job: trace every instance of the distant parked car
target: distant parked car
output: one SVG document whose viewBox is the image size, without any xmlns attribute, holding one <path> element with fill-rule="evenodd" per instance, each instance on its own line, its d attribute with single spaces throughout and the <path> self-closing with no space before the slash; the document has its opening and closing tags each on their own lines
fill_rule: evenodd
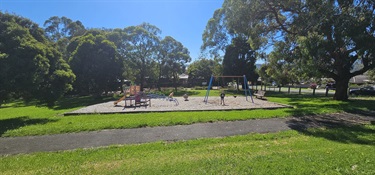
<svg viewBox="0 0 375 175">
<path fill-rule="evenodd" d="M 333 90 L 337 89 L 336 88 L 336 84 L 334 83 L 327 83 L 326 85 L 326 89 Z"/>
<path fill-rule="evenodd" d="M 350 89 L 349 92 L 350 95 L 370 95 L 375 96 L 375 86 L 367 86 L 365 87 L 364 87 L 356 89 Z"/>
</svg>

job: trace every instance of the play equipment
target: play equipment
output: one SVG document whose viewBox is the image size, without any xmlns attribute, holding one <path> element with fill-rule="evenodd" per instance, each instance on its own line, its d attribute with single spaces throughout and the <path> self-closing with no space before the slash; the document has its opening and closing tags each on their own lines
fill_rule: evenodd
<svg viewBox="0 0 375 175">
<path fill-rule="evenodd" d="M 133 96 L 137 94 L 140 90 L 140 86 L 131 86 L 127 87 L 124 87 L 124 96 L 119 99 L 113 103 L 115 104 L 113 105 L 116 105 L 123 100 L 128 96 Z"/>
<path fill-rule="evenodd" d="M 147 96 L 148 97 L 152 99 L 159 99 L 169 101 L 174 102 L 177 107 L 179 104 L 178 100 L 172 96 L 175 94 L 172 92 L 172 93 L 168 95 L 170 96 L 167 96 L 163 94 L 156 94 L 148 93 Z"/>
<path fill-rule="evenodd" d="M 247 79 L 245 75 L 241 76 L 214 76 L 212 75 L 210 79 L 210 80 L 206 93 L 204 101 L 207 105 L 209 93 L 212 86 L 212 85 L 214 78 L 220 78 L 218 77 L 227 78 L 242 78 L 243 76 L 244 82 L 245 83 L 247 84 L 244 84 L 244 88 L 246 99 L 246 101 L 248 101 L 248 97 L 249 95 L 253 104 L 254 102 L 252 96 L 251 90 L 249 89 L 249 85 Z"/>
</svg>

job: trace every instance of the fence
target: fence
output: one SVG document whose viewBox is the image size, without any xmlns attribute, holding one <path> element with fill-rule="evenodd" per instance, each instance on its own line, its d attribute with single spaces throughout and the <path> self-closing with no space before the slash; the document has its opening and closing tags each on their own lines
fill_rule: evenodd
<svg viewBox="0 0 375 175">
<path fill-rule="evenodd" d="M 252 90 L 260 90 L 278 92 L 282 93 L 281 92 L 289 94 L 310 94 L 315 95 L 317 94 L 322 95 L 322 94 L 326 96 L 333 95 L 335 92 L 336 91 L 324 88 L 318 88 L 312 89 L 308 87 L 286 86 L 288 87 L 274 86 L 256 85 L 251 85 Z"/>
</svg>

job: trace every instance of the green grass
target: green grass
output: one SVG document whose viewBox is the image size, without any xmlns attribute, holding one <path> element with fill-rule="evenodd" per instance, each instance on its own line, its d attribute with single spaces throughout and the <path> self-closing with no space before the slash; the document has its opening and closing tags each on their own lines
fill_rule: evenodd
<svg viewBox="0 0 375 175">
<path fill-rule="evenodd" d="M 166 126 L 206 122 L 240 120 L 281 117 L 296 116 L 315 114 L 339 112 L 358 112 L 370 110 L 375 110 L 374 98 L 358 99 L 346 102 L 333 101 L 326 97 L 317 96 L 295 95 L 290 95 L 274 93 L 268 93 L 267 100 L 290 105 L 295 107 L 291 109 L 261 110 L 224 111 L 196 112 L 177 112 L 125 114 L 95 115 L 61 116 L 65 112 L 77 109 L 84 106 L 109 100 L 113 98 L 96 99 L 89 97 L 71 98 L 67 98 L 59 102 L 55 108 L 38 107 L 31 105 L 25 105 L 21 103 L 12 103 L 0 108 L 0 137 L 6 137 L 40 135 L 67 133 L 108 129 L 136 128 L 141 127 Z M 190 93 L 201 94 L 203 91 L 194 91 Z M 218 93 L 218 91 L 212 91 L 212 93 Z"/>
<path fill-rule="evenodd" d="M 368 125 L 355 128 L 349 127 L 334 129 L 320 129 L 310 130 L 305 133 L 299 133 L 295 131 L 289 131 L 267 134 L 252 134 L 222 138 L 200 139 L 196 140 L 172 142 L 161 142 L 133 145 L 115 146 L 100 148 L 47 153 L 36 153 L 25 155 L 4 156 L 0 157 L 0 172 L 5 175 L 10 174 L 137 174 L 375 174 L 375 144 L 375 125 Z M 349 133 L 350 137 L 340 137 Z"/>
<path fill-rule="evenodd" d="M 107 147 L 66 151 L 11 155 L 0 156 L 0 172 L 5 175 L 10 174 L 171 174 L 375 174 L 375 124 L 370 125 L 350 126 L 340 125 L 333 128 L 322 128 L 297 131 L 293 130 L 276 133 L 262 134 L 250 134 L 239 136 L 171 142 L 160 142 Z M 61 116 L 63 112 L 71 111 L 88 105 L 107 101 L 113 98 L 96 98 L 89 97 L 67 98 L 59 102 L 55 108 L 38 107 L 17 102 L 8 104 L 0 108 L 0 133 L 1 137 L 65 133 L 116 128 L 129 128 L 151 126 L 162 126 L 203 122 L 239 120 L 258 118 L 268 118 L 339 112 L 359 113 L 375 109 L 375 98 L 356 98 L 346 102 L 334 101 L 327 97 L 302 95 L 291 95 L 267 92 L 267 100 L 291 105 L 295 108 L 271 110 L 251 110 L 216 112 L 176 112 L 132 114 Z M 191 96 L 204 96 L 206 91 L 187 91 L 177 95 L 189 92 Z M 210 95 L 218 95 L 220 91 L 211 91 Z"/>
</svg>

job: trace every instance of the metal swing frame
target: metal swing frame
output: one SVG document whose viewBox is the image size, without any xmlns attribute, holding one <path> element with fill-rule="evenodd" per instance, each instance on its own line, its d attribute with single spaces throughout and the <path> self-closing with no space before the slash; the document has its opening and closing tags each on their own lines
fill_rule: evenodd
<svg viewBox="0 0 375 175">
<path fill-rule="evenodd" d="M 245 91 L 246 101 L 248 101 L 248 96 L 250 96 L 252 103 L 254 103 L 251 91 L 249 87 L 249 85 L 247 79 L 245 75 L 241 76 L 217 76 L 211 75 L 210 81 L 208 86 L 204 100 L 205 104 L 209 103 L 208 102 L 208 99 L 210 91 L 212 86 L 213 80 L 215 78 L 242 78 L 243 76 L 244 80 L 244 83 L 246 83 L 245 87 Z"/>
</svg>

